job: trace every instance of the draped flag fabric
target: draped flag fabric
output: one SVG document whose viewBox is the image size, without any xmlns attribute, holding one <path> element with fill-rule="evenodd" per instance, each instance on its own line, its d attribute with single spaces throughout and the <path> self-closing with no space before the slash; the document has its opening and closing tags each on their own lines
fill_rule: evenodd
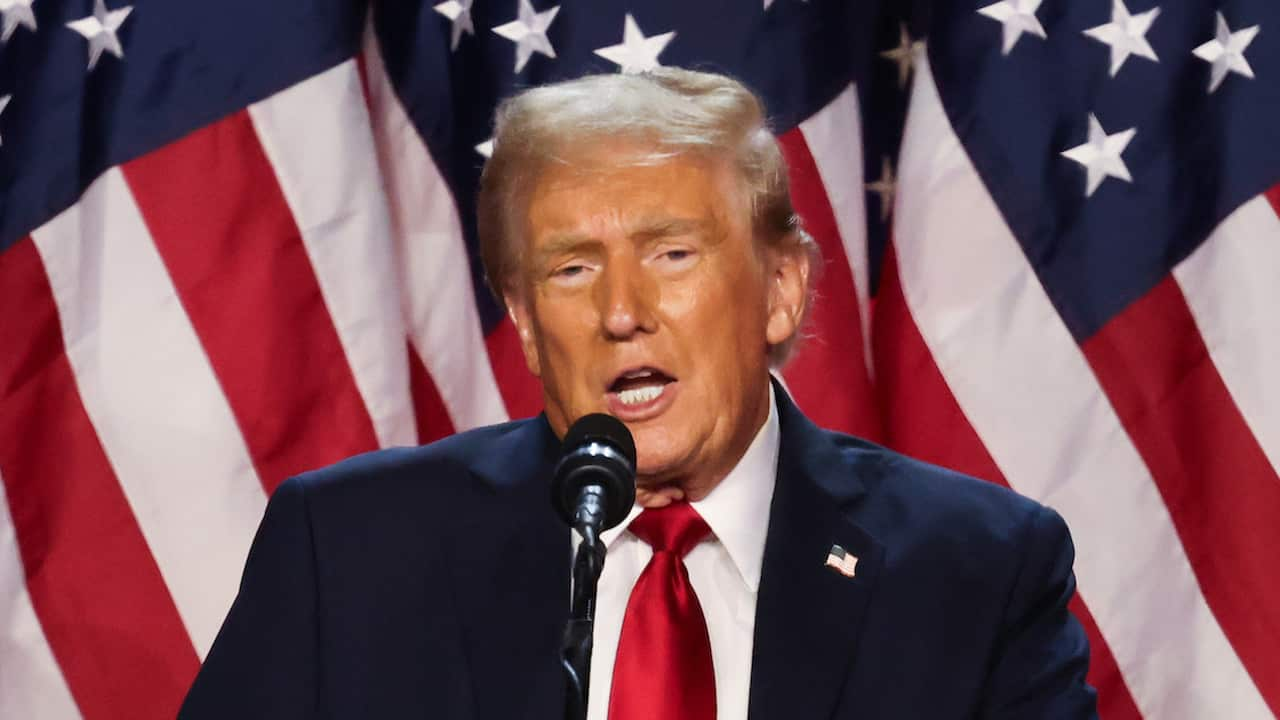
<svg viewBox="0 0 1280 720">
<path fill-rule="evenodd" d="M 1079 595 L 1072 609 L 1088 630 L 1104 719 L 1277 718 L 1280 704 L 1280 300 L 1280 5 L 1273 0 L 808 0 L 656 1 L 446 0 L 263 2 L 249 0 L 0 0 L 0 718 L 172 718 L 233 597 L 248 546 L 271 491 L 287 476 L 378 447 L 416 443 L 539 410 L 540 389 L 524 368 L 512 327 L 483 284 L 475 248 L 474 192 L 497 100 L 522 87 L 591 72 L 640 72 L 659 64 L 725 70 L 764 96 L 788 161 L 798 210 L 826 256 L 809 340 L 781 377 L 815 421 L 1014 488 L 1061 511 L 1075 534 Z"/>
</svg>

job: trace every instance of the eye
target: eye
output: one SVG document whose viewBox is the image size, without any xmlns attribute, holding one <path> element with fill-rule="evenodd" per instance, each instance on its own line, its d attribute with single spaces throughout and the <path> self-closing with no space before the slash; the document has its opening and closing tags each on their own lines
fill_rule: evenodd
<svg viewBox="0 0 1280 720">
<path fill-rule="evenodd" d="M 593 263 L 584 261 L 568 261 L 554 268 L 549 272 L 548 279 L 552 284 L 562 287 L 577 287 L 585 285 L 591 281 L 593 271 L 596 267 Z"/>
<path fill-rule="evenodd" d="M 688 246 L 668 246 L 658 248 L 651 261 L 659 265 L 669 267 L 673 269 L 681 269 L 687 266 L 696 259 L 697 253 L 695 249 Z"/>
</svg>

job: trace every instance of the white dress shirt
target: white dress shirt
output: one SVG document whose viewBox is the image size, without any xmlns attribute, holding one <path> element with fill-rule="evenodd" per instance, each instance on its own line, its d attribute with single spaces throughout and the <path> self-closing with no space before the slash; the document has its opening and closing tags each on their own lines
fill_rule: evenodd
<svg viewBox="0 0 1280 720">
<path fill-rule="evenodd" d="M 690 580 L 705 615 L 714 665 L 718 720 L 745 720 L 747 713 L 755 612 L 771 500 L 775 483 L 780 439 L 776 403 L 770 386 L 770 411 L 767 419 L 736 466 L 706 498 L 692 504 L 713 533 L 684 557 Z M 632 588 L 653 554 L 649 545 L 625 529 L 642 510 L 637 505 L 622 524 L 602 534 L 608 553 L 598 588 L 587 720 L 606 720 L 615 659 L 625 610 Z"/>
</svg>

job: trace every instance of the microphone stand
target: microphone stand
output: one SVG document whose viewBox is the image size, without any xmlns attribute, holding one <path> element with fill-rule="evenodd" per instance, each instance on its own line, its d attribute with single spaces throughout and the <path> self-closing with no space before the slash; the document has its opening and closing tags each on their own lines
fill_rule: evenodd
<svg viewBox="0 0 1280 720">
<path fill-rule="evenodd" d="M 600 522 L 593 522 L 580 515 L 573 524 L 581 539 L 577 549 L 572 570 L 571 608 L 562 641 L 561 664 L 567 680 L 565 714 L 566 720 L 586 720 L 590 669 L 593 646 L 593 629 L 598 582 L 605 561 L 606 549 L 599 537 Z M 597 497 L 601 490 L 597 485 L 582 488 L 580 496 L 588 494 Z M 603 519 L 603 512 L 601 507 L 597 518 Z M 589 509 L 584 515 L 594 515 Z"/>
</svg>

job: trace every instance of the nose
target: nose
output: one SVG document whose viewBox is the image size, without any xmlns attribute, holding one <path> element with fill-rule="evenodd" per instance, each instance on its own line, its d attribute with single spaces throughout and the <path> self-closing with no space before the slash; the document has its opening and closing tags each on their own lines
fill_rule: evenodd
<svg viewBox="0 0 1280 720">
<path fill-rule="evenodd" d="M 609 340 L 627 340 L 639 333 L 652 333 L 656 328 L 653 306 L 657 287 L 638 264 L 621 258 L 614 258 L 607 263 L 597 288 L 599 305 L 601 309 L 602 331 Z"/>
</svg>

